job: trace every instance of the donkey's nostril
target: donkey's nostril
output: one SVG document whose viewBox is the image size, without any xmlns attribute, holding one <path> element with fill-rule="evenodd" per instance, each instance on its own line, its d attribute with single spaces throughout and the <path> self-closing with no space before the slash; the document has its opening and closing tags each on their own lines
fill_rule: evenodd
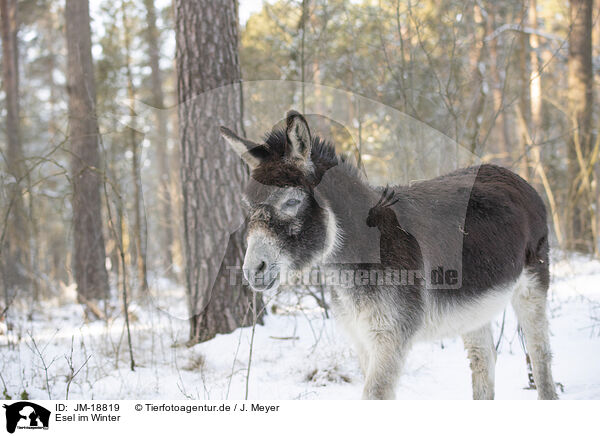
<svg viewBox="0 0 600 436">
<path fill-rule="evenodd" d="M 263 260 L 258 266 L 257 268 L 257 272 L 263 272 L 266 268 L 266 264 Z"/>
</svg>

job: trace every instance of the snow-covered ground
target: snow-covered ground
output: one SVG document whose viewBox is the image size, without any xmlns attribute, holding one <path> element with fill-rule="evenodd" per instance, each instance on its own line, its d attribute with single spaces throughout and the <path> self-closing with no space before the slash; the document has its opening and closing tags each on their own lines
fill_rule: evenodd
<svg viewBox="0 0 600 436">
<path fill-rule="evenodd" d="M 183 290 L 156 279 L 151 285 L 154 298 L 149 301 L 137 301 L 132 306 L 132 334 L 135 372 L 129 370 L 129 354 L 123 317 L 116 313 L 109 325 L 103 322 L 83 323 L 81 306 L 58 299 L 43 304 L 32 313 L 23 309 L 13 308 L 1 328 L 0 385 L 4 398 L 26 395 L 32 399 L 64 399 L 67 395 L 71 399 L 243 399 L 248 388 L 248 399 L 360 399 L 363 380 L 355 355 L 348 341 L 332 319 L 327 319 L 312 297 L 293 293 L 281 294 L 270 300 L 264 326 L 256 325 L 250 371 L 248 367 L 252 328 L 243 328 L 190 348 L 186 347 L 189 323 L 185 320 L 186 306 Z M 576 256 L 555 259 L 552 266 L 553 278 L 549 303 L 552 347 L 554 354 L 554 379 L 565 387 L 561 399 L 600 399 L 600 262 Z M 413 348 L 397 390 L 398 399 L 471 399 L 470 372 L 461 340 L 457 338 L 419 345 Z M 509 308 L 505 316 L 496 369 L 496 399 L 535 399 L 536 391 L 526 390 L 527 373 L 514 315 Z M 503 316 L 496 321 L 495 340 L 499 339 Z"/>
</svg>

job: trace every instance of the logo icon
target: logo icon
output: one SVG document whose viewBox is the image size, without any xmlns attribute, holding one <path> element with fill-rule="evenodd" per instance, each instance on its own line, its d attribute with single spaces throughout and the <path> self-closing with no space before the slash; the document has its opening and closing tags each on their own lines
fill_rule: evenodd
<svg viewBox="0 0 600 436">
<path fill-rule="evenodd" d="M 34 403 L 25 401 L 21 401 L 8 405 L 2 405 L 6 410 L 6 428 L 9 433 L 14 433 L 17 428 L 22 429 L 48 429 L 50 416 L 51 412 L 45 408 Z"/>
</svg>

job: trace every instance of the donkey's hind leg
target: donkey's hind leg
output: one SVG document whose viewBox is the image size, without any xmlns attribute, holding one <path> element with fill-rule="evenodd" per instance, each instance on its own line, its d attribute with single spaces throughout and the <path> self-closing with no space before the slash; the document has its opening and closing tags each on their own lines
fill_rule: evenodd
<svg viewBox="0 0 600 436">
<path fill-rule="evenodd" d="M 536 274 L 530 274 L 527 281 L 526 285 L 516 289 L 512 299 L 512 304 L 517 316 L 518 321 L 524 335 L 525 344 L 532 362 L 533 376 L 538 393 L 538 399 L 558 399 L 551 371 L 551 353 L 548 330 L 548 322 L 546 314 L 546 299 L 548 286 L 543 284 L 548 280 L 540 280 Z"/>
<path fill-rule="evenodd" d="M 495 371 L 496 355 L 496 350 L 493 341 L 491 326 L 488 322 L 488 324 L 474 331 L 462 335 L 465 349 L 467 350 L 472 372 L 472 379 L 473 399 L 478 400 L 494 400 L 494 394 Z"/>
</svg>

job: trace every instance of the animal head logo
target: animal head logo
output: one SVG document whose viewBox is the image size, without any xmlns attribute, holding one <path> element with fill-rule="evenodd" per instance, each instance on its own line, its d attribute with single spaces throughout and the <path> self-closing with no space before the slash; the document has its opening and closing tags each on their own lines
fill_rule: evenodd
<svg viewBox="0 0 600 436">
<path fill-rule="evenodd" d="M 45 408 L 34 403 L 25 401 L 21 401 L 8 405 L 2 405 L 6 410 L 6 428 L 9 433 L 14 433 L 17 427 L 25 429 L 48 429 L 50 416 L 51 412 Z"/>
</svg>

